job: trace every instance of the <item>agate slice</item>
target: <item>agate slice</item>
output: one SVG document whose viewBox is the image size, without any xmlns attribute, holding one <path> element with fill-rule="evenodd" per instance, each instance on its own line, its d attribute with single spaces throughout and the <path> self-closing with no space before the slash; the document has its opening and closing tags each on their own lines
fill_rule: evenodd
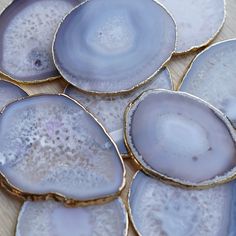
<svg viewBox="0 0 236 236">
<path fill-rule="evenodd" d="M 75 6 L 81 1 L 73 0 L 15 0 L 6 8 L 0 16 L 0 71 L 4 74 L 19 82 L 27 83 L 40 82 L 52 79 L 59 76 L 59 74 L 54 65 L 52 57 L 52 43 L 54 34 L 58 25 L 64 16 Z"/>
<path fill-rule="evenodd" d="M 235 219 L 236 215 L 235 206 L 235 183 L 205 190 L 186 190 L 179 188 L 166 185 L 140 172 L 138 172 L 132 183 L 129 195 L 129 203 L 130 217 L 139 235 L 146 236 L 154 236 L 158 235 L 173 236 L 181 236 L 186 235 L 197 236 L 201 235 L 208 236 L 227 236 L 236 235 Z"/>
<path fill-rule="evenodd" d="M 231 40 L 216 44 L 204 51 L 194 60 L 181 85 L 180 90 L 193 94 L 207 101 L 219 109 L 225 114 L 226 114 L 236 129 L 236 63 L 235 59 L 236 51 L 236 40 Z"/>
<path fill-rule="evenodd" d="M 128 220 L 126 210 L 124 205 L 120 199 L 103 205 L 75 208 L 66 208 L 59 203 L 50 201 L 46 202 L 25 202 L 19 214 L 15 236 L 70 236 L 74 235 L 79 236 L 127 236 Z"/>
<path fill-rule="evenodd" d="M 128 104 L 139 94 L 148 89 L 160 88 L 172 90 L 173 86 L 169 71 L 167 69 L 163 69 L 152 81 L 143 86 L 139 89 L 127 95 L 113 96 L 90 96 L 86 94 L 82 93 L 77 89 L 71 85 L 70 85 L 65 89 L 65 93 L 80 102 L 98 118 L 107 129 L 109 133 L 118 146 L 119 150 L 123 155 L 127 155 L 127 150 L 124 143 L 123 134 L 124 134 L 123 129 L 123 118 L 125 109 Z"/>
<path fill-rule="evenodd" d="M 14 100 L 28 96 L 26 92 L 21 89 L 21 88 L 14 84 L 10 82 L 6 81 L 0 79 L 0 110 L 4 108 L 4 106 L 8 104 L 10 102 Z"/>
<path fill-rule="evenodd" d="M 116 147 L 104 129 L 95 119 L 92 115 L 79 104 L 64 95 L 40 95 L 36 96 L 32 96 L 10 104 L 6 107 L 0 119 L 0 139 L 1 143 L 0 152 L 0 169 L 3 179 L 3 184 L 8 191 L 22 198 L 35 200 L 53 198 L 63 201 L 69 204 L 83 204 L 102 199 L 108 199 L 116 197 L 124 186 L 124 168 L 123 163 Z"/>
<path fill-rule="evenodd" d="M 204 46 L 212 41 L 219 32 L 222 27 L 225 20 L 225 0 L 196 0 L 198 1 L 182 0 L 178 1 L 174 0 L 158 0 L 171 14 L 176 22 L 177 28 L 177 43 L 176 52 L 179 53 L 186 52 L 192 49 L 195 49 Z"/>
<path fill-rule="evenodd" d="M 144 93 L 128 106 L 125 118 L 125 122 L 126 126 L 125 135 L 127 145 L 130 151 L 145 172 L 174 184 L 179 184 L 186 187 L 196 187 L 201 188 L 226 182 L 236 177 L 236 160 L 235 131 L 227 118 L 218 110 L 202 100 L 186 93 L 176 92 L 161 90 L 150 90 Z"/>
<path fill-rule="evenodd" d="M 73 10 L 64 20 L 61 24 L 56 34 L 53 48 L 54 54 L 54 60 L 58 70 L 67 81 L 82 90 L 93 93 L 106 94 L 123 93 L 134 89 L 153 77 L 171 56 L 175 49 L 176 37 L 176 26 L 172 18 L 162 6 L 152 0 L 98 0 L 94 1 L 88 1 Z"/>
</svg>

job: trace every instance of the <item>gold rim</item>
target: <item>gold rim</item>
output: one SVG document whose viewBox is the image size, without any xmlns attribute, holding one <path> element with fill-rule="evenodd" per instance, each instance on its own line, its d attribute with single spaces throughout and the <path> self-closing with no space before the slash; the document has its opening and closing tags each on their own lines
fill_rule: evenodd
<svg viewBox="0 0 236 236">
<path fill-rule="evenodd" d="M 176 51 L 175 50 L 174 55 L 184 55 L 190 52 L 196 52 L 197 50 L 210 45 L 218 35 L 222 29 L 224 24 L 226 20 L 227 14 L 226 6 L 227 6 L 226 0 L 224 0 L 224 17 L 221 24 L 218 29 L 212 36 L 211 38 L 204 43 L 201 43 L 203 44 L 193 46 L 187 50 L 183 51 Z"/>
<path fill-rule="evenodd" d="M 198 59 L 199 58 L 203 55 L 201 54 L 207 53 L 207 51 L 212 49 L 214 47 L 228 42 L 235 41 L 236 44 L 236 38 L 231 38 L 233 39 L 229 39 L 221 41 L 211 45 L 211 46 L 205 49 L 193 58 L 193 59 L 188 67 L 186 72 L 183 77 L 179 82 L 177 85 L 177 90 L 180 90 L 182 86 L 185 81 L 188 74 L 191 70 L 193 66 Z"/>
<path fill-rule="evenodd" d="M 119 201 L 123 215 L 124 221 L 125 225 L 123 233 L 124 236 L 128 236 L 129 220 L 129 216 L 124 202 L 120 196 L 119 198 L 118 196 L 117 201 Z M 16 224 L 14 230 L 14 235 L 17 236 L 17 232 L 18 226 L 19 225 L 22 212 L 22 211 L 25 206 L 26 203 L 27 205 L 27 202 L 24 202 L 21 206 L 19 212 L 18 210 Z"/>
<path fill-rule="evenodd" d="M 2 78 L 0 78 L 0 81 L 3 81 L 8 83 L 14 86 L 15 86 L 20 89 L 29 96 L 29 93 L 16 83 L 14 81 L 10 81 L 6 79 Z"/>
<path fill-rule="evenodd" d="M 148 90 L 144 92 L 128 105 L 125 111 L 124 118 L 124 132 L 125 144 L 131 157 L 142 171 L 148 175 L 154 177 L 162 182 L 175 186 L 187 189 L 207 189 L 219 185 L 224 184 L 236 179 L 236 166 L 230 170 L 224 175 L 220 176 L 220 179 L 216 179 L 217 175 L 212 179 L 207 180 L 203 181 L 199 184 L 193 183 L 188 183 L 179 179 L 176 179 L 163 174 L 155 170 L 150 167 L 144 161 L 144 165 L 138 158 L 136 158 L 132 151 L 133 147 L 129 144 L 128 137 L 128 125 L 129 127 L 128 119 L 129 113 L 133 106 L 137 103 L 148 93 L 152 91 L 155 92 L 166 92 L 171 94 L 175 94 L 177 93 L 189 97 L 198 102 L 206 106 L 224 123 L 228 130 L 235 145 L 236 145 L 236 134 L 234 129 L 229 119 L 219 110 L 207 102 L 193 95 L 183 92 L 179 92 L 160 89 L 156 89 L 152 90 Z"/>
<path fill-rule="evenodd" d="M 67 98 L 74 102 L 84 110 L 87 114 L 93 118 L 96 123 L 97 123 L 114 146 L 122 167 L 123 173 L 122 179 L 122 183 L 117 192 L 113 194 L 107 195 L 101 198 L 97 198 L 85 200 L 81 200 L 77 199 L 69 198 L 64 195 L 57 192 L 52 192 L 37 194 L 26 192 L 10 183 L 7 177 L 0 171 L 0 183 L 3 188 L 12 195 L 24 200 L 38 201 L 41 200 L 53 200 L 63 202 L 65 205 L 74 207 L 79 206 L 97 205 L 98 204 L 109 202 L 117 198 L 121 193 L 125 187 L 126 183 L 126 171 L 123 160 L 119 151 L 116 144 L 110 136 L 106 130 L 93 114 L 92 114 L 81 104 L 77 101 L 64 94 L 42 94 L 32 95 L 24 98 L 20 98 L 15 101 L 9 103 L 1 110 L 0 114 L 2 115 L 7 107 L 14 103 L 16 103 L 22 100 L 30 99 L 31 97 L 50 96 L 62 96 Z"/>
<path fill-rule="evenodd" d="M 79 87 L 74 83 L 66 79 L 66 76 L 64 76 L 62 71 L 60 70 L 59 66 L 56 62 L 55 56 L 55 52 L 54 47 L 55 49 L 55 43 L 59 29 L 64 22 L 67 17 L 68 16 L 75 10 L 84 4 L 92 0 L 86 0 L 74 8 L 66 15 L 64 17 L 59 24 L 55 34 L 54 33 L 54 37 L 52 45 L 52 49 L 53 61 L 57 69 L 61 75 L 67 82 L 75 87 L 80 91 L 86 94 L 94 95 L 107 96 L 111 96 L 124 95 L 136 90 L 140 87 L 145 85 L 148 82 L 153 80 L 163 67 L 165 67 L 175 53 L 176 51 L 177 41 L 176 43 L 177 37 L 177 27 L 176 23 L 174 19 L 167 9 L 160 3 L 155 0 L 151 0 L 154 2 L 158 5 L 163 8 L 165 12 L 169 15 L 175 27 L 175 34 L 176 32 L 175 39 L 175 45 L 174 49 L 171 53 L 170 55 L 155 72 L 143 81 L 128 89 L 120 90 L 121 91 L 106 92 L 102 92 L 91 90 L 86 90 Z"/>
<path fill-rule="evenodd" d="M 61 76 L 59 75 L 54 76 L 46 78 L 47 79 L 38 80 L 28 81 L 24 81 L 18 80 L 14 78 L 8 74 L 6 73 L 1 70 L 0 71 L 0 75 L 4 76 L 9 79 L 20 84 L 27 85 L 39 84 L 55 80 L 61 78 Z M 11 8 L 11 5 L 17 0 L 11 0 L 9 4 L 2 10 L 0 14 L 0 19 L 2 15 L 10 6 Z"/>
</svg>

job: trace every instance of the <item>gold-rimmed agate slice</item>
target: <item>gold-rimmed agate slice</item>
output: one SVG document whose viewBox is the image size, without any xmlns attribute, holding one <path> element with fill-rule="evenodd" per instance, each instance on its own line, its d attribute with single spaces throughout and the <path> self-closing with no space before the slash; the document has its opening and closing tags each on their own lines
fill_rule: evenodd
<svg viewBox="0 0 236 236">
<path fill-rule="evenodd" d="M 236 64 L 235 60 L 236 50 L 236 39 L 226 41 L 222 42 L 213 45 L 198 55 L 193 62 L 185 76 L 179 90 L 187 92 L 199 97 L 207 101 L 222 111 L 231 121 L 236 128 Z"/>
<path fill-rule="evenodd" d="M 116 197 L 124 187 L 125 181 L 124 177 L 125 173 L 124 166 L 117 148 L 105 130 L 87 110 L 81 105 L 65 95 L 38 95 L 26 98 L 10 104 L 4 109 L 0 119 L 0 138 L 1 142 L 0 153 L 0 170 L 2 178 L 2 184 L 9 192 L 18 196 L 24 199 L 37 200 L 52 198 L 59 200 L 71 205 L 75 204 L 82 205 L 99 202 L 101 200 L 109 200 Z"/>
<path fill-rule="evenodd" d="M 164 90 L 150 90 L 145 92 L 130 104 L 127 108 L 125 118 L 125 137 L 127 146 L 135 159 L 143 170 L 147 173 L 172 184 L 178 184 L 183 187 L 196 188 L 204 188 L 226 182 L 236 178 L 236 158 L 235 131 L 228 119 L 218 110 L 209 104 L 198 98 L 186 93 L 176 92 Z"/>
<path fill-rule="evenodd" d="M 183 53 L 206 45 L 210 43 L 215 37 L 219 32 L 222 27 L 225 20 L 225 14 L 226 16 L 225 7 L 225 0 L 201 0 L 195 1 L 183 0 L 179 1 L 173 0 L 158 0 L 171 14 L 176 22 L 177 28 L 177 40 L 176 53 Z"/>
<path fill-rule="evenodd" d="M 71 85 L 67 86 L 65 90 L 65 94 L 66 94 L 82 103 L 86 108 L 94 114 L 107 129 L 109 133 L 118 146 L 120 152 L 124 156 L 128 156 L 127 150 L 124 143 L 123 134 L 123 123 L 124 113 L 125 109 L 129 103 L 145 90 L 159 88 L 171 90 L 173 89 L 173 85 L 170 73 L 169 73 L 168 69 L 162 69 L 153 80 L 140 88 L 131 93 L 126 95 L 110 96 L 109 95 L 105 96 L 91 95 L 83 93 L 75 87 Z"/>
<path fill-rule="evenodd" d="M 59 236 L 75 235 L 80 236 L 90 235 L 115 236 L 127 236 L 128 220 L 126 209 L 120 198 L 109 203 L 93 206 L 74 208 L 67 208 L 59 203 L 51 201 L 41 202 L 25 202 L 20 211 L 17 224 L 15 236 L 50 236 L 54 235 Z"/>
<path fill-rule="evenodd" d="M 52 43 L 54 34 L 58 25 L 64 16 L 67 13 L 81 1 L 73 0 L 14 0 L 2 13 L 0 16 L 0 71 L 4 74 L 16 81 L 24 83 L 32 83 L 41 82 L 57 78 L 59 74 L 53 62 L 52 55 Z"/>
<path fill-rule="evenodd" d="M 28 94 L 17 85 L 14 84 L 10 82 L 3 80 L 0 79 L 0 110 L 4 108 L 6 105 L 12 101 L 28 96 Z"/>
<path fill-rule="evenodd" d="M 98 0 L 94 1 L 88 1 L 75 8 L 64 20 L 60 25 L 56 34 L 53 47 L 54 57 L 54 61 L 61 75 L 71 84 L 78 88 L 87 92 L 98 94 L 115 94 L 128 92 L 136 88 L 146 82 L 154 76 L 170 58 L 175 49 L 176 37 L 176 26 L 170 14 L 159 4 L 152 0 Z"/>
<path fill-rule="evenodd" d="M 205 190 L 188 190 L 164 184 L 148 176 L 141 172 L 138 172 L 135 176 L 130 189 L 129 196 L 129 209 L 130 217 L 136 230 L 140 236 L 151 236 L 160 235 L 173 236 L 171 235 L 180 236 L 187 235 L 196 236 L 200 235 L 209 236 L 226 236 L 235 235 L 236 231 L 234 220 L 235 218 L 235 183 L 232 183 Z"/>
</svg>

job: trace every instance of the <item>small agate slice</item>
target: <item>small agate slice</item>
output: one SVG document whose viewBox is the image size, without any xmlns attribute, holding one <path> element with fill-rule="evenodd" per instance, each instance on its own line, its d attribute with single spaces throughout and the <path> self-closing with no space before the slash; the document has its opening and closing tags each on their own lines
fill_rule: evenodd
<svg viewBox="0 0 236 236">
<path fill-rule="evenodd" d="M 145 172 L 163 179 L 168 182 L 172 182 L 180 184 L 186 187 L 196 187 L 201 188 L 226 182 L 236 177 L 236 159 L 235 132 L 227 118 L 219 111 L 205 102 L 195 97 L 185 93 L 160 90 L 151 90 L 144 93 L 128 106 L 125 118 L 126 127 L 125 136 L 128 147 L 137 161 Z"/>
<path fill-rule="evenodd" d="M 236 52 L 236 40 L 229 40 L 214 45 L 204 51 L 196 57 L 191 66 L 189 70 L 186 74 L 182 83 L 179 89 L 187 92 L 197 96 L 207 101 L 222 111 L 230 119 L 236 129 L 236 62 L 235 58 Z"/>
<path fill-rule="evenodd" d="M 214 39 L 214 38 L 219 32 L 223 25 L 225 18 L 225 0 L 198 0 L 194 1 L 186 0 L 158 0 L 172 15 L 176 23 L 177 27 L 177 45 L 176 52 L 179 53 L 186 52 L 192 49 L 195 49 L 204 46 Z"/>
<path fill-rule="evenodd" d="M 148 89 L 160 88 L 172 90 L 172 83 L 170 74 L 167 69 L 163 69 L 152 81 L 143 86 L 139 89 L 127 95 L 113 96 L 91 96 L 87 94 L 81 93 L 77 88 L 70 85 L 65 89 L 65 93 L 80 102 L 97 117 L 106 128 L 109 132 L 111 136 L 118 146 L 119 150 L 123 155 L 127 155 L 127 150 L 124 143 L 123 134 L 124 134 L 123 129 L 123 122 L 124 112 L 127 105 L 139 94 Z"/>
<path fill-rule="evenodd" d="M 236 215 L 235 206 L 235 183 L 221 186 L 205 190 L 186 190 L 179 188 L 166 185 L 138 171 L 131 186 L 129 197 L 129 203 L 130 217 L 139 235 L 146 236 L 154 236 L 158 235 L 173 236 L 182 236 L 186 235 L 197 236 L 201 235 L 208 236 L 225 236 L 236 235 L 235 219 Z"/>
<path fill-rule="evenodd" d="M 0 109 L 1 111 L 4 107 L 5 106 L 12 101 L 14 101 L 14 100 L 28 96 L 28 94 L 19 87 L 16 85 L 10 82 L 6 81 L 0 79 Z"/>
<path fill-rule="evenodd" d="M 95 1 L 88 1 L 73 10 L 64 20 L 61 24 L 56 34 L 53 48 L 54 54 L 54 60 L 58 70 L 65 79 L 76 87 L 87 92 L 103 94 L 110 94 L 123 93 L 134 89 L 153 77 L 171 56 L 175 49 L 176 37 L 176 27 L 172 18 L 162 6 L 152 0 L 97 0 Z"/>
<path fill-rule="evenodd" d="M 20 197 L 27 199 L 36 199 L 55 198 L 70 204 L 82 204 L 85 202 L 92 202 L 97 200 L 114 198 L 121 190 L 124 186 L 124 166 L 116 147 L 102 127 L 94 118 L 94 117 L 79 104 L 64 95 L 40 95 L 36 96 L 32 96 L 10 104 L 5 108 L 0 120 L 0 170 L 4 179 L 3 183 L 8 191 Z"/>
<path fill-rule="evenodd" d="M 19 82 L 29 83 L 36 82 L 40 82 L 58 77 L 59 74 L 54 65 L 52 57 L 52 43 L 54 34 L 58 25 L 64 16 L 74 7 L 79 3 L 79 1 L 73 0 L 15 0 L 6 8 L 0 16 L 0 71 L 4 74 Z"/>
<path fill-rule="evenodd" d="M 43 202 L 26 202 L 22 207 L 18 219 L 16 231 L 16 236 L 88 236 L 127 236 L 128 220 L 126 210 L 124 205 L 120 199 L 103 205 L 74 208 L 67 208 L 59 203 L 51 201 Z"/>
</svg>

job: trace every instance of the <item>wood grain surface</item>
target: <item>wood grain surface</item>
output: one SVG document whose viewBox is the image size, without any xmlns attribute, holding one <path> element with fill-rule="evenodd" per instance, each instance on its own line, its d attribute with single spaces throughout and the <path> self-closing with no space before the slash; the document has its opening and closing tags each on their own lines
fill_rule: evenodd
<svg viewBox="0 0 236 236">
<path fill-rule="evenodd" d="M 14 232 L 18 213 L 22 202 L 14 198 L 9 195 L 2 189 L 0 189 L 0 236 L 14 236 Z M 175 86 L 180 82 L 184 74 L 189 66 L 191 62 L 194 58 L 202 49 L 194 52 L 188 53 L 184 55 L 174 56 L 171 60 L 167 65 L 170 70 Z M 226 21 L 221 31 L 212 43 L 232 38 L 236 38 L 236 0 L 226 0 L 227 6 L 227 16 Z M 45 93 L 55 93 L 62 92 L 65 87 L 67 83 L 62 79 L 56 79 L 58 80 L 37 85 L 19 85 L 30 94 Z M 133 175 L 137 170 L 134 164 L 131 160 L 124 160 L 127 168 L 127 184 L 126 188 L 122 194 L 122 197 L 126 203 L 126 201 L 128 188 Z M 0 0 L 0 10 L 1 12 L 4 8 L 11 0 Z M 129 232 L 129 236 L 133 236 L 136 235 L 131 224 L 130 223 Z"/>
</svg>

